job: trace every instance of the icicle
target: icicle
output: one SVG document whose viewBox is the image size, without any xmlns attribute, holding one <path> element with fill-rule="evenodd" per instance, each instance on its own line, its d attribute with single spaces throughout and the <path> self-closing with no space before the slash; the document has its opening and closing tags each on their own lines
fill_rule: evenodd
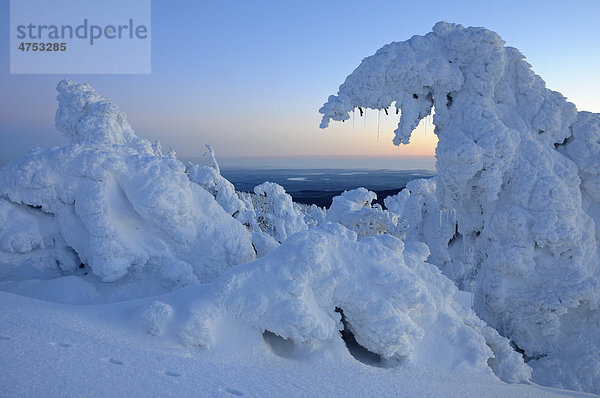
<svg viewBox="0 0 600 398">
<path fill-rule="evenodd" d="M 363 127 L 365 127 L 366 129 L 367 123 L 367 108 L 365 108 L 364 119 L 364 123 Z"/>
<path fill-rule="evenodd" d="M 354 129 L 355 125 L 355 109 L 353 109 L 352 112 L 352 126 Z"/>
<path fill-rule="evenodd" d="M 447 230 L 451 225 L 453 229 L 456 224 L 454 217 L 451 220 L 451 216 L 453 209 L 447 208 L 448 207 L 443 207 L 440 211 L 439 219 L 440 229 L 441 230 Z"/>
<path fill-rule="evenodd" d="M 377 127 L 377 148 L 379 148 L 380 130 L 380 110 L 378 110 Z"/>
<path fill-rule="evenodd" d="M 428 120 L 429 125 L 431 128 L 431 132 L 434 133 L 434 131 L 433 116 L 431 113 L 428 117 L 429 121 Z"/>
</svg>

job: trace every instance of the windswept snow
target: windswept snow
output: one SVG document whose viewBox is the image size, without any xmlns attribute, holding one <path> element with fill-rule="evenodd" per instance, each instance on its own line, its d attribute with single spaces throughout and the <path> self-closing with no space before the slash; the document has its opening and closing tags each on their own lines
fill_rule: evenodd
<svg viewBox="0 0 600 398">
<path fill-rule="evenodd" d="M 579 111 L 559 93 L 546 88 L 543 80 L 533 72 L 518 50 L 506 46 L 497 34 L 488 30 L 440 22 L 426 36 L 415 36 L 407 41 L 388 44 L 363 61 L 320 110 L 323 115 L 322 127 L 327 127 L 330 120 L 347 120 L 355 107 L 381 109 L 394 105 L 402 111 L 393 143 L 406 145 L 419 121 L 434 112 L 435 132 L 439 139 L 436 154 L 436 182 L 414 183 L 388 202 L 408 224 L 407 239 L 426 242 L 432 250 L 429 261 L 438 266 L 463 289 L 475 291 L 475 312 L 523 351 L 534 371 L 534 379 L 545 384 L 600 393 L 600 260 L 598 254 L 599 203 L 600 115 Z"/>
</svg>

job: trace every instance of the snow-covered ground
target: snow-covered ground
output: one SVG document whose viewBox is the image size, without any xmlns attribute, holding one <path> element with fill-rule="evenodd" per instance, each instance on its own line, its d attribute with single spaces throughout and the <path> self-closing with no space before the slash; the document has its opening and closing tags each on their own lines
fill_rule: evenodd
<svg viewBox="0 0 600 398">
<path fill-rule="evenodd" d="M 210 167 L 184 163 L 133 132 L 123 111 L 88 85 L 68 81 L 59 82 L 56 127 L 70 142 L 62 148 L 33 149 L 26 157 L 0 168 L 0 396 L 458 396 L 587 396 L 577 392 L 543 387 L 536 384 L 600 393 L 600 262 L 598 258 L 600 116 L 578 111 L 559 94 L 546 89 L 517 50 L 508 48 L 494 32 L 440 22 L 430 34 L 386 46 L 358 67 L 322 108 L 324 128 L 331 120 L 344 120 L 355 107 L 402 108 L 396 143 L 407 143 L 415 126 L 435 108 L 438 176 L 433 179 L 412 181 L 396 196 L 385 198 L 386 210 L 373 202 L 377 195 L 361 187 L 335 197 L 329 209 L 296 204 L 282 186 L 269 181 L 256 186 L 253 193 L 240 193 L 222 175 L 211 146 L 207 145 Z"/>
<path fill-rule="evenodd" d="M 2 372 L 0 391 L 1 397 L 56 397 L 195 396 L 199 397 L 332 396 L 392 396 L 425 397 L 456 396 L 516 397 L 589 396 L 530 385 L 504 383 L 491 375 L 412 365 L 390 368 L 375 367 L 358 361 L 349 354 L 341 339 L 337 338 L 313 352 L 279 342 L 266 343 L 258 330 L 233 320 L 220 325 L 217 331 L 223 343 L 209 350 L 198 347 L 182 346 L 177 339 L 167 333 L 159 338 L 148 333 L 136 321 L 142 307 L 155 300 L 183 302 L 193 288 L 189 287 L 166 296 L 99 305 L 66 305 L 0 291 L 0 368 Z M 65 294 L 61 287 L 53 294 Z M 72 286 L 72 281 L 65 281 L 66 286 Z"/>
</svg>

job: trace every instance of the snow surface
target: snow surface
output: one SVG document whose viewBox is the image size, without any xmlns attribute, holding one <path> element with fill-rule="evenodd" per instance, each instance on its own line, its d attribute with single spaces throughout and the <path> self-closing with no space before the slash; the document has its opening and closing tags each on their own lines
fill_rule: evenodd
<svg viewBox="0 0 600 398">
<path fill-rule="evenodd" d="M 388 44 L 363 61 L 320 110 L 323 115 L 322 127 L 327 127 L 330 120 L 347 120 L 355 107 L 381 109 L 394 105 L 402 111 L 393 143 L 409 144 L 411 133 L 421 120 L 434 112 L 435 132 L 439 139 L 436 154 L 436 181 L 414 182 L 396 197 L 386 200 L 387 207 L 407 224 L 406 240 L 425 242 L 432 249 L 428 261 L 436 265 L 461 288 L 474 293 L 474 308 L 479 316 L 515 344 L 534 369 L 533 380 L 548 385 L 600 393 L 600 260 L 598 254 L 600 219 L 600 115 L 579 111 L 559 93 L 546 88 L 543 80 L 533 72 L 518 50 L 506 46 L 497 34 L 488 30 L 440 22 L 426 35 Z"/>
<path fill-rule="evenodd" d="M 185 303 L 190 296 L 197 297 L 195 288 L 186 287 L 161 297 L 99 305 L 67 305 L 43 301 L 0 291 L 0 368 L 2 372 L 0 391 L 2 397 L 118 397 L 130 396 L 265 397 L 349 396 L 430 397 L 449 396 L 524 397 L 582 397 L 591 395 L 572 393 L 533 385 L 507 384 L 488 374 L 480 374 L 467 371 L 448 371 L 442 368 L 413 365 L 385 368 L 368 365 L 353 358 L 339 337 L 312 351 L 293 346 L 286 358 L 279 355 L 278 341 L 266 343 L 259 330 L 233 319 L 226 319 L 214 328 L 222 343 L 209 350 L 196 347 L 182 346 L 176 336 L 166 329 L 160 337 L 150 333 L 138 322 L 138 316 L 157 300 L 168 301 L 174 308 Z M 182 315 L 174 311 L 173 319 Z"/>
<path fill-rule="evenodd" d="M 207 146 L 211 166 L 180 163 L 173 151 L 164 155 L 160 145 L 136 136 L 119 108 L 86 84 L 60 81 L 55 127 L 70 140 L 65 147 L 32 150 L 26 157 L 0 168 L 0 396 L 393 396 L 589 396 L 583 393 L 542 387 L 529 381 L 597 392 L 598 380 L 598 190 L 598 115 L 577 113 L 559 94 L 547 91 L 515 49 L 506 49 L 497 35 L 486 30 L 441 23 L 427 36 L 389 45 L 365 61 L 323 108 L 324 122 L 343 119 L 355 106 L 384 107 L 394 101 L 403 109 L 396 142 L 408 142 L 412 128 L 436 106 L 436 132 L 440 137 L 437 180 L 412 181 L 399 195 L 385 199 L 386 209 L 372 203 L 376 195 L 362 187 L 336 196 L 329 210 L 295 204 L 282 187 L 269 181 L 256 186 L 253 193 L 239 193 L 221 174 L 212 147 Z"/>
</svg>

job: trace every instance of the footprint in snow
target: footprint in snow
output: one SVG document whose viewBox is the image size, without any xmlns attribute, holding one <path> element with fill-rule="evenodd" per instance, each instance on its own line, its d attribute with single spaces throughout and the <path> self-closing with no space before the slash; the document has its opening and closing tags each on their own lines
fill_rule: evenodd
<svg viewBox="0 0 600 398">
<path fill-rule="evenodd" d="M 170 371 L 165 371 L 164 374 L 168 376 L 175 377 L 180 377 L 181 375 L 182 374 Z"/>
<path fill-rule="evenodd" d="M 244 395 L 243 392 L 240 391 L 235 389 L 229 388 L 225 388 L 225 391 L 231 394 L 238 396 L 242 396 Z"/>
<path fill-rule="evenodd" d="M 0 336 L 0 340 L 6 340 L 4 341 L 9 340 L 10 340 L 10 337 L 4 336 Z"/>
<path fill-rule="evenodd" d="M 120 365 L 124 365 L 124 362 L 121 361 L 113 358 L 110 358 L 109 362 L 113 364 Z"/>
</svg>

